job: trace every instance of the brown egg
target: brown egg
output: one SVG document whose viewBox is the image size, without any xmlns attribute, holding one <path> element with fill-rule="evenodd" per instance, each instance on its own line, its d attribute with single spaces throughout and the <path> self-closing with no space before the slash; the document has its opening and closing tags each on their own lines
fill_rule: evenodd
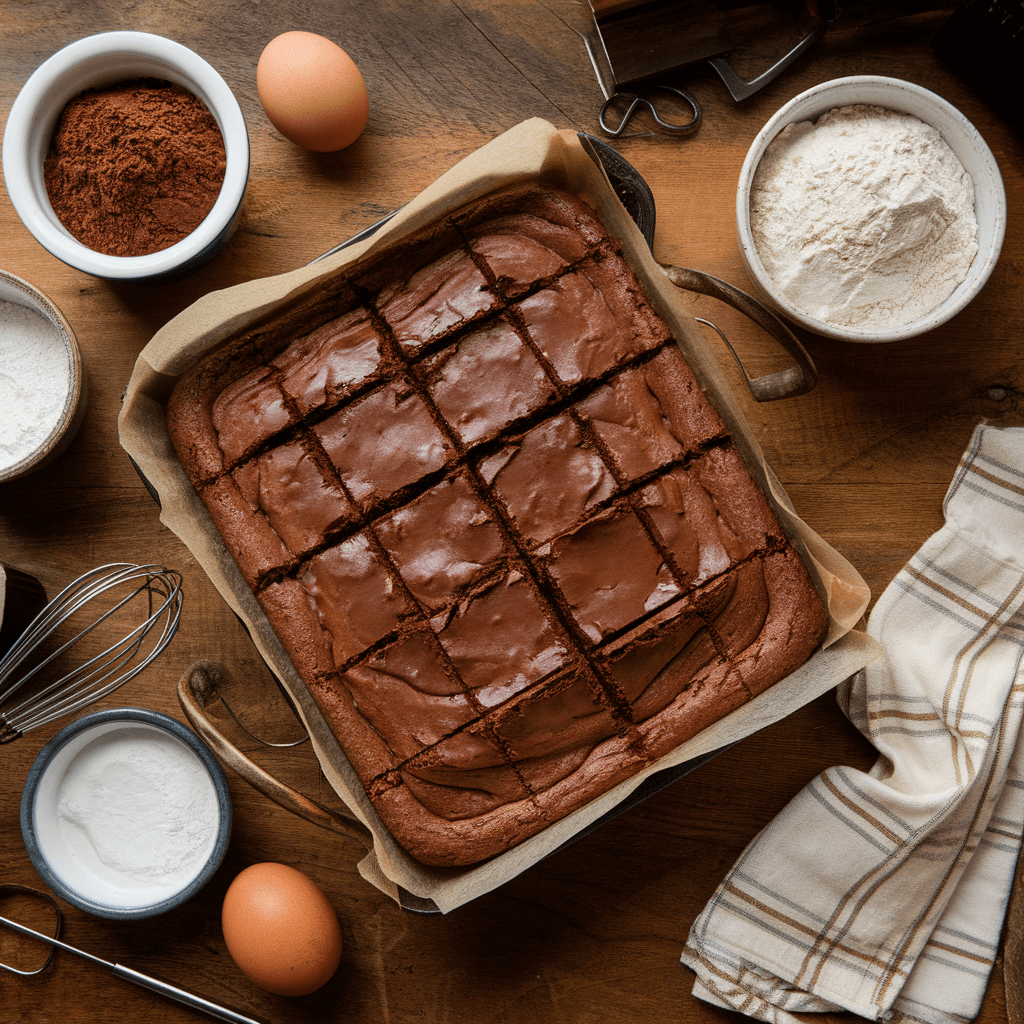
<svg viewBox="0 0 1024 1024">
<path fill-rule="evenodd" d="M 306 995 L 323 986 L 334 974 L 339 964 L 342 950 L 342 935 L 337 915 L 321 889 L 302 872 L 285 864 L 266 862 L 252 865 L 241 872 L 230 885 L 222 904 L 222 930 L 229 953 L 242 972 L 258 986 L 274 994 L 290 996 Z"/>
<path fill-rule="evenodd" d="M 290 30 L 271 40 L 262 51 L 257 67 L 257 87 L 260 100 L 269 119 L 282 135 L 297 145 L 315 152 L 332 152 L 348 146 L 359 137 L 368 119 L 369 99 L 362 75 L 349 55 L 334 42 L 314 33 Z"/>
</svg>

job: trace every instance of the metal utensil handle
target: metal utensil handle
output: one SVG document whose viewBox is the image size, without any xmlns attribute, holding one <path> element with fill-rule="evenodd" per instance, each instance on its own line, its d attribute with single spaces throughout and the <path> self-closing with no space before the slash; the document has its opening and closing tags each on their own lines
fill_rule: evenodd
<svg viewBox="0 0 1024 1024">
<path fill-rule="evenodd" d="M 323 806 L 284 784 L 258 766 L 225 737 L 206 714 L 205 708 L 216 696 L 216 668 L 206 662 L 196 662 L 179 679 L 178 696 L 183 712 L 194 729 L 225 763 L 245 781 L 280 806 L 319 826 L 354 840 L 368 850 L 373 848 L 373 836 L 369 829 L 355 817 Z"/>
<path fill-rule="evenodd" d="M 745 80 L 739 76 L 725 57 L 713 57 L 707 61 L 716 72 L 735 102 L 739 102 L 746 99 L 771 82 L 792 64 L 807 50 L 821 39 L 829 25 L 825 20 L 817 24 L 796 44 L 774 64 L 751 80 Z"/>
<path fill-rule="evenodd" d="M 775 339 L 795 361 L 795 365 L 780 371 L 753 379 L 748 376 L 740 358 L 724 335 L 720 335 L 737 362 L 752 395 L 759 403 L 803 395 L 813 389 L 817 382 L 817 372 L 813 361 L 800 342 L 782 320 L 763 304 L 747 293 L 710 274 L 670 265 L 663 265 L 664 272 L 675 286 L 724 301 L 754 321 Z"/>
<path fill-rule="evenodd" d="M 200 996 L 153 977 L 144 974 L 119 964 L 113 964 L 112 973 L 116 976 L 139 986 L 231 1024 L 261 1024 L 261 1022 L 208 1000 Z"/>
<path fill-rule="evenodd" d="M 194 1008 L 232 1024 L 261 1024 L 261 1022 L 215 1003 L 193 993 L 119 964 L 113 963 L 52 936 L 37 931 L 5 917 L 0 917 L 0 923 L 18 933 L 42 941 L 50 946 L 51 952 L 60 949 L 111 971 L 115 976 Z M 49 902 L 54 902 L 47 896 L 21 887 L 3 886 L 6 891 L 19 891 L 40 895 Z M 48 958 L 41 971 L 50 963 Z M 23 975 L 29 972 L 13 971 Z M 13 970 L 7 965 L 3 965 L 7 970 Z"/>
</svg>

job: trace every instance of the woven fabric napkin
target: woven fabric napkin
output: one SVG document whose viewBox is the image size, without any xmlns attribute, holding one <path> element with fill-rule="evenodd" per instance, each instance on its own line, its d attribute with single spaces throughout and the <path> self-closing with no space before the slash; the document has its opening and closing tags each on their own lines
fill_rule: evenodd
<svg viewBox="0 0 1024 1024">
<path fill-rule="evenodd" d="M 998 945 L 1024 824 L 1024 743 L 1020 737 L 1024 684 L 1024 428 L 977 427 L 943 503 L 945 522 L 886 588 L 869 617 L 868 631 L 883 647 L 883 655 L 839 690 L 842 709 L 880 754 L 870 772 L 834 766 L 808 784 L 746 849 L 692 927 L 681 961 L 696 973 L 695 996 L 760 1019 L 789 1024 L 793 1012 L 849 1010 L 870 1019 L 958 1024 L 977 1016 Z"/>
</svg>

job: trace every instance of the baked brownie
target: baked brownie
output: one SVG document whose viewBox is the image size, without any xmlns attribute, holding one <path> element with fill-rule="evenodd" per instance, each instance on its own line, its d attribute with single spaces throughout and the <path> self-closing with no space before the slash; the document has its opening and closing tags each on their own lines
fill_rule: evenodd
<svg viewBox="0 0 1024 1024">
<path fill-rule="evenodd" d="M 615 243 L 587 205 L 563 191 L 524 184 L 497 191 L 332 277 L 308 295 L 218 347 L 181 378 L 168 405 L 168 426 L 179 457 L 235 560 L 394 838 L 414 857 L 430 865 L 469 865 L 505 851 L 634 774 L 806 662 L 823 638 L 828 618 L 811 579 L 675 342 Z"/>
</svg>

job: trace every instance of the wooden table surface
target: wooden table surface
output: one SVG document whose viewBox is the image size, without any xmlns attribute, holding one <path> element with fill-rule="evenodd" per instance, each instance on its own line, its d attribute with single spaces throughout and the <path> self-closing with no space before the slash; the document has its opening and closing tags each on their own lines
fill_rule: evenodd
<svg viewBox="0 0 1024 1024">
<path fill-rule="evenodd" d="M 196 50 L 220 71 L 241 102 L 252 141 L 252 169 L 243 222 L 231 245 L 204 269 L 180 283 L 146 286 L 99 281 L 60 264 L 32 239 L 4 195 L 0 200 L 0 266 L 43 289 L 67 316 L 78 335 L 91 383 L 88 413 L 75 442 L 55 464 L 0 489 L 0 559 L 35 575 L 51 593 L 88 568 L 112 561 L 160 562 L 184 573 L 186 598 L 180 633 L 159 661 L 103 704 L 150 707 L 182 719 L 175 684 L 196 659 L 217 659 L 234 674 L 266 683 L 267 673 L 242 629 L 182 543 L 158 522 L 157 510 L 117 441 L 116 415 L 137 355 L 160 326 L 207 291 L 298 267 L 409 199 L 461 158 L 529 115 L 597 134 L 600 94 L 575 28 L 587 27 L 587 7 L 576 0 L 347 0 L 344 4 L 255 3 L 250 0 L 24 1 L 4 4 L 0 49 L 0 99 L 4 117 L 32 70 L 58 48 L 95 31 L 133 29 L 163 34 Z M 443 917 L 410 915 L 358 876 L 359 848 L 287 813 L 231 775 L 235 823 L 227 859 L 208 886 L 184 906 L 160 917 L 133 923 L 102 921 L 64 904 L 66 940 L 107 959 L 158 975 L 265 1021 L 411 1022 L 712 1022 L 740 1018 L 695 1000 L 679 955 L 690 925 L 745 844 L 810 778 L 834 763 L 867 769 L 875 755 L 827 694 L 498 889 Z M 1009 225 L 1000 261 L 981 295 L 960 316 L 923 338 L 886 346 L 842 344 L 799 332 L 820 371 L 819 385 L 807 396 L 760 406 L 748 397 L 726 350 L 711 336 L 756 435 L 803 518 L 861 571 L 876 597 L 941 520 L 941 499 L 976 423 L 1019 424 L 1024 396 L 1024 200 L 1022 140 L 931 49 L 944 14 L 917 16 L 876 29 L 835 29 L 788 73 L 739 106 L 708 71 L 696 71 L 687 80 L 706 110 L 700 132 L 682 140 L 653 135 L 614 143 L 650 182 L 659 210 L 654 250 L 659 260 L 701 269 L 747 289 L 734 234 L 734 188 L 747 147 L 761 125 L 791 96 L 821 81 L 852 74 L 889 74 L 923 85 L 950 100 L 974 122 L 1000 162 L 1009 200 Z M 236 872 L 260 860 L 282 861 L 306 871 L 327 893 L 342 921 L 346 950 L 335 978 L 314 996 L 292 999 L 267 995 L 248 982 L 229 959 L 219 928 L 219 903 Z M 263 45 L 282 30 L 320 31 L 347 49 L 366 76 L 371 115 L 363 138 L 340 154 L 312 155 L 290 145 L 270 126 L 256 98 L 255 65 Z M 0 974 L 0 1021 L 178 1021 L 206 1019 L 61 954 L 47 972 L 31 981 Z M 0 880 L 43 888 L 20 839 L 19 802 L 29 765 L 62 723 L 54 723 L 0 749 Z M 755 326 L 711 299 L 695 299 L 694 311 L 725 330 L 753 374 L 775 367 L 775 348 Z M 308 746 L 276 752 L 250 744 L 254 757 L 287 782 L 328 803 L 333 799 Z M 242 695 L 242 712 L 270 739 L 297 732 L 280 700 L 259 703 Z M 1001 963 L 996 962 L 979 1020 L 995 1024 L 1006 1019 Z"/>
</svg>

